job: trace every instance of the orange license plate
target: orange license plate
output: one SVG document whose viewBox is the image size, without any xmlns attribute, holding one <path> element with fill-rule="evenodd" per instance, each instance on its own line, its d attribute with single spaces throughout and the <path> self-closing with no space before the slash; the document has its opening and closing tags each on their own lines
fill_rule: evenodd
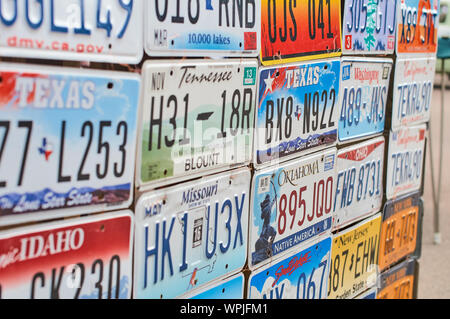
<svg viewBox="0 0 450 319">
<path fill-rule="evenodd" d="M 377 295 L 377 299 L 415 299 L 417 295 L 417 283 L 419 266 L 417 261 L 414 259 L 408 259 L 402 263 L 388 270 L 380 275 L 380 289 Z"/>
</svg>

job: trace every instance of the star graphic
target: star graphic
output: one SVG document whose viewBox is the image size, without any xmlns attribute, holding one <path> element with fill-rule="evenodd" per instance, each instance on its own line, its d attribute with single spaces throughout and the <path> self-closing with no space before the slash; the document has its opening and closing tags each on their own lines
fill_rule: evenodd
<svg viewBox="0 0 450 319">
<path fill-rule="evenodd" d="M 271 77 L 270 73 L 269 71 L 267 79 L 264 80 L 264 81 L 266 85 L 265 95 L 269 89 L 272 94 L 273 92 L 272 86 L 273 84 L 274 78 Z"/>
</svg>

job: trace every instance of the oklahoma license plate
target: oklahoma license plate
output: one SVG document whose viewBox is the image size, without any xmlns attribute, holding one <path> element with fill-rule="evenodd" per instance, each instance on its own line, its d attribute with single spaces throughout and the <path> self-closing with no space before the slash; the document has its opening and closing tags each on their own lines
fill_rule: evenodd
<svg viewBox="0 0 450 319">
<path fill-rule="evenodd" d="M 247 250 L 248 221 L 250 181 L 250 172 L 246 167 L 167 188 L 142 195 L 136 206 L 136 234 L 134 276 L 134 297 L 140 299 L 175 298 L 220 277 L 240 271 L 246 262 Z"/>
<path fill-rule="evenodd" d="M 261 49 L 260 58 L 263 65 L 281 64 L 315 58 L 332 57 L 341 55 L 341 4 L 340 0 L 313 0 L 303 1 L 263 0 L 261 3 Z"/>
<path fill-rule="evenodd" d="M 333 212 L 333 229 L 341 228 L 348 224 L 363 218 L 373 213 L 380 211 L 383 197 L 383 173 L 385 141 L 383 136 L 339 150 L 337 156 L 337 171 Z"/>
<path fill-rule="evenodd" d="M 203 288 L 189 294 L 182 296 L 182 299 L 244 299 L 244 277 L 243 273 L 239 273 L 241 274 L 234 275 L 226 279 L 219 280 L 207 285 Z"/>
<path fill-rule="evenodd" d="M 386 107 L 388 100 L 388 96 L 390 76 L 392 68 L 392 59 L 344 57 L 341 60 L 341 76 L 339 106 L 338 111 L 339 117 L 338 128 L 338 138 L 341 143 L 370 136 L 384 132 L 386 114 Z"/>
<path fill-rule="evenodd" d="M 33 225 L 0 232 L 0 299 L 129 299 L 131 295 L 132 281 L 132 266 L 133 216 L 130 211 L 120 211 L 92 216 Z"/>
<path fill-rule="evenodd" d="M 135 64 L 139 63 L 143 55 L 143 0 L 137 0 L 50 0 L 28 1 L 9 0 L 1 2 L 0 17 L 1 36 L 0 41 L 0 56 L 68 60 L 75 60 L 117 63 L 128 63 Z"/>
<path fill-rule="evenodd" d="M 248 299 L 325 299 L 327 290 L 327 275 L 329 271 L 329 266 L 331 243 L 331 238 L 329 237 L 309 244 L 290 255 L 275 263 L 263 267 L 252 273 L 249 280 Z"/>
<path fill-rule="evenodd" d="M 336 149 L 332 148 L 327 150 L 294 160 L 277 167 L 255 172 L 252 195 L 249 246 L 249 267 L 254 268 L 270 261 L 272 258 L 296 248 L 302 243 L 326 231 L 331 229 L 333 197 L 334 192 Z"/>
<path fill-rule="evenodd" d="M 417 295 L 417 290 L 419 265 L 416 259 L 409 259 L 393 267 L 380 275 L 380 288 L 377 295 L 377 299 L 415 299 Z"/>
<path fill-rule="evenodd" d="M 0 64 L 0 217 L 0 225 L 79 214 L 80 209 L 91 212 L 128 207 L 132 200 L 137 113 L 139 98 L 140 79 L 137 75 L 126 73 L 12 64 Z"/>
<path fill-rule="evenodd" d="M 143 68 L 143 104 L 139 137 L 139 148 L 137 168 L 137 182 L 140 187 L 154 187 L 226 169 L 250 162 L 252 153 L 257 71 L 257 59 L 245 59 L 243 60 L 223 60 L 147 61 Z"/>
<path fill-rule="evenodd" d="M 308 153 L 332 146 L 336 143 L 337 138 L 340 64 L 339 58 L 327 60 L 308 62 L 286 66 L 262 68 L 260 72 L 258 105 L 256 110 L 255 153 L 255 165 L 258 167 L 283 161 Z"/>
</svg>

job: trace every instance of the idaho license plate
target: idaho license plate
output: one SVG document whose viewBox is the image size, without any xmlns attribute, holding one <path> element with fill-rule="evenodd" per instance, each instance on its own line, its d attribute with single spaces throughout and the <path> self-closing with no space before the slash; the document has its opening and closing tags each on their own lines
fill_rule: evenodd
<svg viewBox="0 0 450 319">
<path fill-rule="evenodd" d="M 132 281 L 132 266 L 133 216 L 130 211 L 121 211 L 92 216 L 33 225 L 0 232 L 0 299 L 129 299 L 131 295 Z"/>
<path fill-rule="evenodd" d="M 286 253 L 290 250 L 295 249 L 302 243 L 326 231 L 331 229 L 333 197 L 334 192 L 336 149 L 332 148 L 327 150 L 294 160 L 288 162 L 279 167 L 271 168 L 255 172 L 252 195 L 249 245 L 249 267 L 254 268 L 268 262 L 279 254 Z"/>
<path fill-rule="evenodd" d="M 203 288 L 196 291 L 188 294 L 182 297 L 182 299 L 236 299 L 236 300 L 244 298 L 244 277 L 243 273 L 239 273 L 241 274 L 234 275 L 226 279 L 219 280 L 207 285 Z"/>
<path fill-rule="evenodd" d="M 311 152 L 335 145 L 337 138 L 339 90 L 340 59 L 321 60 L 280 67 L 269 67 L 260 69 L 259 94 L 256 118 L 255 147 L 255 165 L 258 167 L 283 161 Z"/>
<path fill-rule="evenodd" d="M 377 299 L 415 299 L 417 295 L 417 286 L 419 267 L 417 260 L 413 259 L 409 259 L 399 264 L 388 270 L 380 275 L 380 288 L 377 295 Z"/>
<path fill-rule="evenodd" d="M 79 214 L 80 209 L 90 212 L 128 207 L 133 198 L 134 157 L 136 146 L 136 128 L 140 81 L 137 75 L 127 73 L 73 69 L 14 64 L 0 64 L 0 217 L 0 225 Z"/>
<path fill-rule="evenodd" d="M 250 170 L 243 168 L 178 185 L 142 195 L 136 206 L 136 236 L 134 274 L 134 297 L 140 299 L 175 298 L 220 277 L 240 271 L 246 262 L 247 250 L 249 196 L 250 186 Z"/>
<path fill-rule="evenodd" d="M 243 60 L 223 60 L 147 61 L 143 68 L 143 106 L 142 110 L 137 169 L 137 184 L 142 188 L 159 186 L 214 172 L 250 162 L 252 152 L 256 93 L 257 59 L 245 59 Z"/>
<path fill-rule="evenodd" d="M 0 45 L 0 56 L 66 60 L 76 60 L 102 62 L 138 64 L 143 56 L 143 0 L 137 0 L 48 0 L 28 1 L 8 0 L 2 2 L 0 12 L 0 26 L 1 30 Z"/>
<path fill-rule="evenodd" d="M 252 273 L 249 280 L 248 299 L 325 299 L 327 290 L 327 275 L 329 271 L 329 266 L 331 243 L 331 237 L 323 239 L 299 248 L 300 252 L 296 251 L 295 253 L 285 257 L 280 261 L 263 267 Z"/>
</svg>

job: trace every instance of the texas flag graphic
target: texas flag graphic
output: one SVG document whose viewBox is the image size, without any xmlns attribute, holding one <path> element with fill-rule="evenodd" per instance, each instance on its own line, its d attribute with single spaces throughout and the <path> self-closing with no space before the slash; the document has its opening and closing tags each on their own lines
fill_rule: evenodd
<svg viewBox="0 0 450 319">
<path fill-rule="evenodd" d="M 50 143 L 48 143 L 46 138 L 43 138 L 42 145 L 42 146 L 38 148 L 40 154 L 45 156 L 45 160 L 48 161 L 50 156 L 53 152 L 53 145 Z"/>
</svg>

